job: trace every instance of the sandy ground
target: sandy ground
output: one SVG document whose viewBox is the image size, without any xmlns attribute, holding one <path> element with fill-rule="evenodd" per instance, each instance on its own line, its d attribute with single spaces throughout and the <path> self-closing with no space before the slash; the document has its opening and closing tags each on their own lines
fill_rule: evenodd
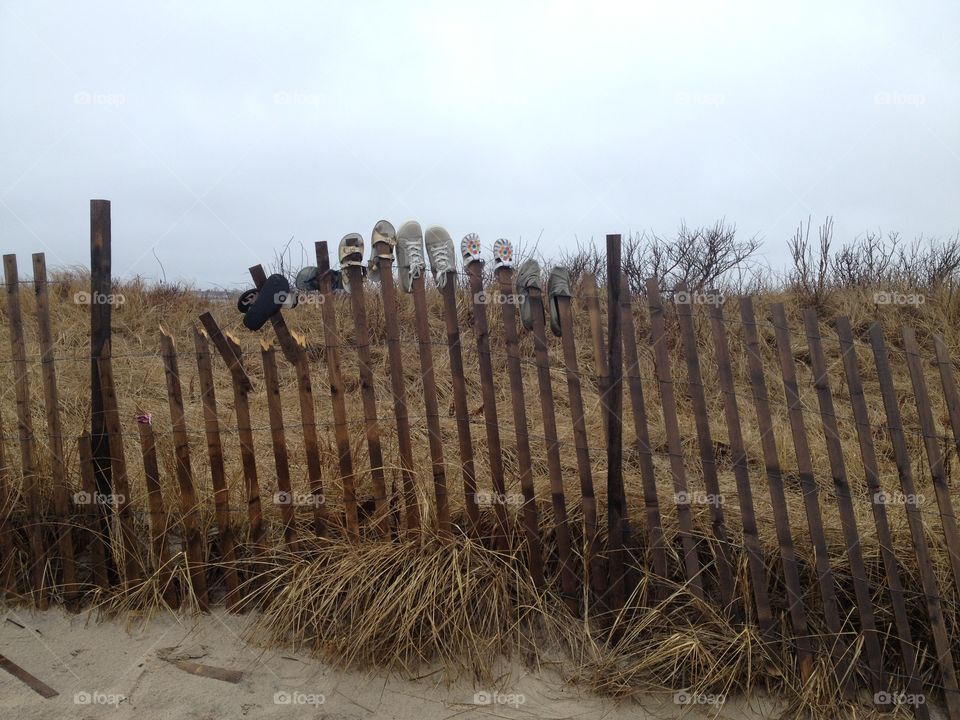
<svg viewBox="0 0 960 720">
<path fill-rule="evenodd" d="M 471 683 L 439 684 L 436 675 L 412 680 L 380 672 L 367 673 L 338 671 L 303 654 L 280 650 L 264 651 L 239 639 L 249 619 L 218 612 L 198 619 L 161 616 L 133 629 L 115 621 L 99 622 L 87 614 L 72 615 L 60 610 L 32 612 L 18 608 L 0 608 L 0 652 L 57 691 L 58 696 L 45 699 L 9 673 L 0 671 L 0 717 L 20 720 L 72 718 L 148 718 L 207 720 L 226 718 L 307 718 L 333 720 L 475 718 L 617 719 L 630 718 L 715 717 L 748 720 L 770 716 L 769 702 L 728 699 L 724 705 L 676 704 L 672 695 L 650 696 L 640 706 L 635 702 L 615 702 L 586 694 L 547 673 L 533 673 L 511 665 L 498 687 L 475 687 Z M 235 684 L 212 678 L 193 675 L 164 658 L 242 671 L 242 679 Z"/>
</svg>

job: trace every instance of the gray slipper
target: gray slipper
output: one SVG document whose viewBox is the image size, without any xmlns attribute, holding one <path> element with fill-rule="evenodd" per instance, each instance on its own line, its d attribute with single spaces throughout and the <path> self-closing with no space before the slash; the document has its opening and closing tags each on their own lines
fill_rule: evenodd
<svg viewBox="0 0 960 720">
<path fill-rule="evenodd" d="M 402 225 L 397 234 L 397 243 L 396 247 L 398 271 L 401 286 L 404 291 L 408 293 L 412 292 L 412 284 L 414 280 L 420 277 L 425 269 L 423 232 L 419 223 L 415 221 L 408 221 Z"/>
<path fill-rule="evenodd" d="M 553 267 L 550 273 L 548 281 L 548 289 L 550 312 L 551 329 L 555 336 L 561 337 L 561 328 L 559 316 L 559 304 L 557 298 L 562 297 L 571 297 L 571 281 L 569 269 L 562 267 Z"/>
<path fill-rule="evenodd" d="M 448 277 L 448 272 L 456 270 L 455 263 L 455 249 L 453 241 L 449 233 L 443 228 L 439 226 L 432 226 L 427 229 L 425 236 L 426 251 L 430 262 L 432 272 L 438 288 L 444 288 Z"/>
<path fill-rule="evenodd" d="M 295 280 L 295 287 L 304 292 L 319 291 L 318 267 L 314 266 L 306 266 L 299 271 Z"/>
<path fill-rule="evenodd" d="M 539 264 L 532 258 L 521 263 L 517 271 L 516 284 L 521 321 L 527 330 L 533 330 L 533 317 L 531 304 L 529 300 L 529 288 L 541 289 L 541 273 Z"/>
</svg>

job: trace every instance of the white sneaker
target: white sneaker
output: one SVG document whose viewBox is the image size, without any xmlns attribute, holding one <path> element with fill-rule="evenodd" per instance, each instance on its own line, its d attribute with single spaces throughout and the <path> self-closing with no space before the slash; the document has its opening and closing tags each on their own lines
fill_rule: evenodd
<svg viewBox="0 0 960 720">
<path fill-rule="evenodd" d="M 412 284 L 414 280 L 420 277 L 425 269 L 423 233 L 420 224 L 415 221 L 408 221 L 402 225 L 397 234 L 397 244 L 396 249 L 398 270 L 401 287 L 407 293 L 412 292 Z"/>
<path fill-rule="evenodd" d="M 495 241 L 493 246 L 494 258 L 494 270 L 503 267 L 509 268 L 513 266 L 513 247 L 510 241 L 504 238 L 500 238 Z"/>
<path fill-rule="evenodd" d="M 472 262 L 483 262 L 481 255 L 481 247 L 479 237 L 476 233 L 470 233 L 463 238 L 461 242 L 461 250 L 463 265 L 466 269 Z"/>
<path fill-rule="evenodd" d="M 454 243 L 450 235 L 442 226 L 432 226 L 427 229 L 425 236 L 426 249 L 434 278 L 438 287 L 442 289 L 446 284 L 448 272 L 456 270 L 454 254 L 455 255 Z"/>
</svg>

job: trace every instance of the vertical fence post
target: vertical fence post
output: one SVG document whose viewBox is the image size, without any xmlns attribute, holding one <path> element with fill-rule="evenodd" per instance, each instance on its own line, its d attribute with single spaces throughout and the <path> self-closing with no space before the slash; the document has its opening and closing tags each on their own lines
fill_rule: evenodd
<svg viewBox="0 0 960 720">
<path fill-rule="evenodd" d="M 944 459 L 940 447 L 926 383 L 923 373 L 923 367 L 914 330 L 909 327 L 904 327 L 902 332 L 905 352 L 915 398 L 925 450 L 938 507 L 946 546 L 950 560 L 956 592 L 960 595 L 960 532 L 947 481 L 944 475 Z"/>
<path fill-rule="evenodd" d="M 170 518 L 164 507 L 161 489 L 155 437 L 152 426 L 152 419 L 149 413 L 139 413 L 137 420 L 150 514 L 150 526 L 151 542 L 160 585 L 163 589 L 164 600 L 171 608 L 178 608 L 180 604 L 176 586 L 172 580 L 167 534 Z"/>
<path fill-rule="evenodd" d="M 802 681 L 807 683 L 813 672 L 813 658 L 809 626 L 803 600 L 805 594 L 802 588 L 790 524 L 788 508 L 773 425 L 762 357 L 759 344 L 759 334 L 752 299 L 743 296 L 740 301 L 741 320 L 744 329 L 751 386 L 766 470 L 766 474 L 780 550 L 789 611 Z"/>
<path fill-rule="evenodd" d="M 350 266 L 345 269 L 350 284 L 350 297 L 354 320 L 355 338 L 359 367 L 361 396 L 365 421 L 365 430 L 371 469 L 371 478 L 374 496 L 376 519 L 375 526 L 378 533 L 384 537 L 390 533 L 390 516 L 384 472 L 384 463 L 382 451 L 373 372 L 370 353 L 370 338 L 365 301 L 363 268 L 356 266 Z"/>
<path fill-rule="evenodd" d="M 100 301 L 112 293 L 111 266 L 111 205 L 109 200 L 90 200 L 90 211 L 91 288 L 88 299 L 90 303 L 91 381 L 91 440 L 97 491 L 104 496 L 113 494 L 111 479 L 110 447 L 104 418 L 103 395 L 100 384 L 99 360 L 111 343 L 112 304 Z M 104 519 L 103 533 L 107 532 L 106 518 Z"/>
<path fill-rule="evenodd" d="M 321 306 L 324 329 L 325 356 L 327 365 L 334 420 L 334 428 L 338 454 L 339 470 L 345 510 L 345 521 L 347 534 L 351 540 L 359 540 L 359 524 L 355 492 L 355 481 L 345 403 L 345 391 L 341 372 L 339 347 L 340 339 L 337 331 L 327 243 L 322 241 L 315 243 L 321 294 L 324 298 Z"/>
<path fill-rule="evenodd" d="M 693 407 L 700 458 L 712 521 L 712 533 L 717 545 L 714 556 L 719 582 L 720 595 L 726 611 L 732 611 L 735 617 L 739 615 L 738 601 L 735 597 L 733 571 L 731 560 L 731 549 L 727 534 L 713 441 L 710 428 L 709 415 L 698 351 L 698 344 L 693 314 L 692 297 L 686 285 L 682 283 L 675 288 L 674 298 L 686 366 L 689 392 Z"/>
<path fill-rule="evenodd" d="M 408 413 L 405 383 L 403 372 L 399 325 L 397 315 L 397 302 L 392 265 L 393 249 L 388 242 L 374 242 L 373 247 L 378 265 L 383 306 L 394 413 L 396 423 L 407 530 L 417 532 L 420 527 L 420 518 L 419 505 L 414 480 L 415 469 Z"/>
<path fill-rule="evenodd" d="M 222 332 L 210 313 L 205 313 L 200 316 L 200 320 L 218 351 L 230 369 L 242 466 L 243 470 L 248 517 L 248 541 L 253 547 L 256 554 L 262 554 L 265 549 L 263 541 L 265 532 L 262 517 L 262 509 L 249 405 L 249 393 L 252 389 L 252 384 L 243 366 L 240 346 L 235 340 Z"/>
<path fill-rule="evenodd" d="M 440 291 L 444 304 L 444 316 L 451 373 L 454 407 L 456 417 L 459 447 L 464 488 L 465 506 L 471 531 L 476 537 L 479 532 L 479 511 L 476 500 L 477 487 L 465 376 L 458 319 L 457 300 L 457 272 L 450 270 Z"/>
<path fill-rule="evenodd" d="M 316 418 L 309 364 L 305 350 L 305 339 L 288 330 L 282 313 L 277 312 L 270 318 L 283 354 L 296 370 L 296 375 L 306 458 L 308 480 L 313 498 L 314 534 L 322 538 L 326 532 L 326 515 L 324 503 L 322 474 Z M 248 268 L 255 285 L 259 289 L 266 280 L 266 275 L 261 265 Z"/>
<path fill-rule="evenodd" d="M 106 522 L 99 502 L 93 502 L 98 493 L 96 483 L 90 436 L 85 433 L 78 438 L 78 450 L 82 491 L 90 500 L 85 506 L 86 529 L 88 533 L 94 581 L 99 588 L 104 591 L 108 590 L 110 585 L 106 559 L 106 550 L 108 538 L 103 532 Z"/>
<path fill-rule="evenodd" d="M 803 317 L 814 380 L 814 385 L 818 399 L 842 528 L 847 546 L 847 553 L 868 664 L 872 692 L 876 695 L 887 690 L 883 667 L 882 647 L 876 625 L 870 587 L 867 575 L 849 486 L 829 380 L 827 361 L 823 350 L 817 314 L 813 308 L 805 309 Z"/>
<path fill-rule="evenodd" d="M 588 313 L 588 319 L 593 348 L 595 374 L 599 397 L 604 397 L 609 379 L 608 360 L 605 345 L 596 276 L 591 273 L 585 273 L 583 281 L 584 298 Z M 601 413 L 601 420 L 603 424 L 603 442 L 606 443 L 608 434 L 606 413 Z"/>
<path fill-rule="evenodd" d="M 507 354 L 509 380 L 511 389 L 517 453 L 521 488 L 524 499 L 522 512 L 528 547 L 528 565 L 535 584 L 539 589 L 545 585 L 543 566 L 543 554 L 539 528 L 535 489 L 531 469 L 531 459 L 520 356 L 516 323 L 516 303 L 502 300 L 513 296 L 512 269 L 501 265 L 495 272 L 499 287 L 501 313 Z"/>
<path fill-rule="evenodd" d="M 607 472 L 609 568 L 614 609 L 618 610 L 624 606 L 627 581 L 625 572 L 624 547 L 629 539 L 629 525 L 623 481 L 623 448 L 622 425 L 623 393 L 623 362 L 621 313 L 621 235 L 611 234 L 606 236 L 608 321 L 607 385 L 601 396 L 606 419 L 607 437 Z"/>
<path fill-rule="evenodd" d="M 960 690 L 952 654 L 952 647 L 943 614 L 943 600 L 934 572 L 926 537 L 926 530 L 922 512 L 916 502 L 904 504 L 918 565 L 934 642 L 934 650 L 941 673 L 945 700 L 951 720 L 960 719 Z M 914 499 L 918 497 L 900 411 L 899 399 L 896 393 L 883 331 L 879 323 L 875 322 L 870 325 L 870 340 L 887 420 L 887 428 L 895 458 L 901 489 L 905 497 Z"/>
<path fill-rule="evenodd" d="M 425 283 L 424 272 L 412 281 L 415 327 L 418 340 L 418 349 L 421 368 L 428 435 L 428 442 L 431 456 L 432 474 L 437 505 L 438 527 L 441 537 L 451 538 L 451 528 L 443 449 L 443 441 L 440 424 L 438 402 L 427 308 L 424 287 Z"/>
<path fill-rule="evenodd" d="M 505 486 L 503 460 L 496 400 L 496 388 L 493 372 L 488 321 L 482 275 L 482 262 L 476 260 L 467 265 L 471 295 L 473 299 L 474 319 L 474 329 L 477 345 L 479 376 L 488 450 L 488 458 L 494 495 L 496 500 L 493 504 L 499 527 L 495 540 L 499 550 L 507 550 L 510 532 L 505 503 L 498 501 L 505 497 Z"/>
<path fill-rule="evenodd" d="M 73 536 L 70 515 L 70 504 L 68 492 L 66 462 L 64 456 L 63 437 L 54 357 L 53 338 L 50 317 L 45 257 L 43 253 L 36 253 L 32 256 L 42 371 L 42 379 L 48 431 L 54 506 L 57 517 L 56 537 L 61 557 L 64 594 L 69 601 L 77 596 L 77 587 Z"/>
<path fill-rule="evenodd" d="M 598 599 L 606 592 L 606 581 L 599 545 L 599 531 L 588 440 L 585 421 L 585 414 L 575 340 L 570 296 L 557 296 L 550 301 L 556 302 L 560 328 L 563 353 L 579 480 L 581 489 L 581 501 L 584 518 L 585 548 L 585 565 L 589 570 L 590 586 Z"/>
<path fill-rule="evenodd" d="M 36 452 L 32 420 L 29 379 L 19 293 L 19 282 L 16 255 L 8 254 L 3 256 L 7 296 L 7 302 L 18 421 L 18 435 L 22 460 L 23 486 L 27 513 L 25 518 L 30 549 L 30 574 L 34 603 L 43 610 L 48 606 L 48 597 L 44 586 L 45 572 L 48 561 L 44 541 L 44 528 L 41 507 L 41 497 L 36 462 Z"/>
<path fill-rule="evenodd" d="M 180 490 L 182 515 L 191 583 L 200 608 L 205 611 L 209 607 L 206 577 L 206 569 L 203 545 L 198 522 L 198 504 L 193 481 L 187 432 L 176 348 L 173 337 L 161 326 L 160 330 L 161 350 L 164 365 L 174 443 L 175 469 Z"/>
<path fill-rule="evenodd" d="M 666 596 L 663 582 L 669 574 L 656 481 L 652 450 L 650 444 L 648 420 L 643 390 L 629 284 L 624 277 L 620 303 L 621 330 L 625 364 L 625 374 L 630 394 L 635 437 L 635 447 L 640 463 L 647 531 L 647 540 L 655 577 L 653 583 L 653 596 L 661 600 Z"/>
<path fill-rule="evenodd" d="M 2 417 L 0 412 L 0 592 L 12 597 L 17 596 L 17 550 L 14 542 L 13 529 L 10 522 L 10 516 L 13 511 L 13 499 L 10 483 L 10 469 L 8 465 L 4 438 L 5 434 Z"/>
<path fill-rule="evenodd" d="M 205 432 L 214 498 L 216 519 L 221 553 L 224 563 L 224 574 L 227 590 L 225 602 L 229 609 L 234 609 L 238 601 L 239 582 L 233 525 L 230 508 L 229 494 L 217 410 L 214 379 L 210 349 L 206 334 L 201 330 L 193 328 L 194 341 L 197 358 L 199 382 L 205 423 Z"/>
<path fill-rule="evenodd" d="M 264 383 L 268 406 L 272 445 L 277 475 L 278 492 L 275 497 L 275 504 L 279 504 L 284 526 L 284 542 L 288 549 L 296 551 L 298 545 L 295 523 L 295 499 L 292 491 L 280 393 L 279 375 L 273 345 L 261 342 L 261 354 L 264 371 Z"/>
<path fill-rule="evenodd" d="M 709 309 L 716 364 L 718 369 L 719 383 L 724 402 L 724 413 L 728 431 L 728 438 L 741 513 L 741 518 L 751 586 L 756 606 L 757 621 L 763 639 L 769 643 L 774 640 L 775 626 L 768 591 L 768 577 L 761 544 L 758 533 L 747 459 L 742 434 L 740 416 L 723 313 L 722 303 L 713 303 Z"/>
<path fill-rule="evenodd" d="M 701 601 L 705 599 L 700 563 L 698 555 L 698 543 L 695 533 L 682 451 L 682 447 L 666 335 L 665 313 L 661 301 L 657 278 L 651 278 L 646 281 L 651 328 L 651 342 L 654 351 L 655 365 L 669 450 L 671 473 L 675 493 L 680 535 L 684 553 L 685 576 L 689 582 L 692 594 Z"/>
<path fill-rule="evenodd" d="M 923 693 L 922 681 L 917 673 L 918 649 L 914 644 L 897 557 L 884 503 L 879 501 L 883 498 L 871 423 L 859 369 L 853 335 L 848 317 L 836 317 L 836 328 L 858 439 L 867 490 L 871 503 L 894 618 L 898 641 L 910 692 L 918 696 Z M 916 718 L 929 718 L 929 712 L 926 702 L 913 707 Z M 930 569 L 920 566 L 921 576 Z"/>
<path fill-rule="evenodd" d="M 833 572 L 830 563 L 807 435 L 803 417 L 803 406 L 799 394 L 796 371 L 784 306 L 779 302 L 772 307 L 773 321 L 782 376 L 785 400 L 787 406 L 805 512 L 815 557 L 815 566 L 825 620 L 832 642 L 828 641 L 838 684 L 847 698 L 852 697 L 856 686 L 853 672 L 848 672 L 856 658 L 848 655 L 850 648 L 843 635 L 844 629 L 837 602 Z"/>
<path fill-rule="evenodd" d="M 553 507 L 555 532 L 560 566 L 561 587 L 566 604 L 574 615 L 578 614 L 576 578 L 570 555 L 571 543 L 564 491 L 559 443 L 545 327 L 544 307 L 540 287 L 530 287 L 528 301 L 531 305 L 535 357 L 538 373 L 538 383 Z"/>
<path fill-rule="evenodd" d="M 108 442 L 113 494 L 101 497 L 112 498 L 116 503 L 119 525 L 123 565 L 122 575 L 125 587 L 129 588 L 135 582 L 142 578 L 142 569 L 139 556 L 139 544 L 134 524 L 128 475 L 123 443 L 122 423 L 120 418 L 112 368 L 112 359 L 108 353 L 111 345 L 107 345 L 103 356 L 99 359 L 100 385 L 103 396 L 103 411 Z M 98 498 L 94 497 L 92 501 L 96 502 Z"/>
</svg>

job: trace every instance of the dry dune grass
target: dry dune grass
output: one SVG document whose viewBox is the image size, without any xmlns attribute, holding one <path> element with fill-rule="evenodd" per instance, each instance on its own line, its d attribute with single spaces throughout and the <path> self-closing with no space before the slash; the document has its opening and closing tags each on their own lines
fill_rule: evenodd
<svg viewBox="0 0 960 720">
<path fill-rule="evenodd" d="M 251 398 L 261 492 L 273 544 L 254 583 L 263 609 L 256 637 L 309 647 L 335 663 L 359 665 L 384 664 L 412 671 L 424 663 L 442 662 L 449 672 L 489 673 L 497 655 L 520 653 L 531 662 L 562 662 L 570 677 L 605 693 L 628 695 L 654 689 L 687 687 L 713 693 L 770 689 L 791 708 L 829 716 L 839 708 L 823 621 L 769 309 L 777 301 L 787 306 L 827 540 L 843 613 L 856 625 L 854 594 L 798 303 L 791 294 L 770 292 L 757 298 L 756 307 L 777 442 L 817 656 L 815 677 L 805 687 L 799 682 L 790 645 L 765 649 L 754 630 L 696 602 L 684 589 L 666 439 L 654 372 L 645 297 L 634 298 L 634 313 L 657 478 L 675 592 L 660 606 L 651 603 L 645 574 L 626 610 L 610 624 L 572 620 L 555 597 L 536 593 L 522 561 L 522 533 L 515 529 L 508 555 L 461 536 L 450 547 L 428 532 L 420 541 L 347 543 L 341 538 L 306 543 L 297 555 L 282 551 L 279 514 L 269 501 L 277 490 L 259 346 L 274 333 L 268 324 L 261 333 L 247 333 L 231 303 L 208 306 L 192 292 L 131 282 L 116 287 L 126 302 L 114 307 L 113 362 L 138 529 L 147 538 L 146 494 L 134 417 L 139 410 L 153 413 L 165 502 L 179 515 L 169 411 L 159 350 L 160 322 L 177 340 L 193 471 L 216 596 L 220 596 L 217 537 L 192 334 L 198 315 L 207 310 L 239 340 L 255 390 Z M 917 307 L 874 304 L 872 289 L 838 291 L 821 311 L 821 326 L 859 530 L 888 666 L 902 672 L 880 552 L 831 316 L 845 313 L 860 339 L 874 318 L 885 325 L 908 443 L 953 646 L 960 644 L 960 614 L 899 335 L 903 323 L 917 327 L 939 436 L 952 435 L 932 355 L 931 333 L 941 333 L 956 357 L 960 302 L 946 290 Z M 75 437 L 89 425 L 88 313 L 72 299 L 89 285 L 82 273 L 62 272 L 52 277 L 52 317 L 71 492 L 80 489 Z M 791 637 L 773 518 L 735 298 L 724 306 L 759 529 L 771 583 L 771 596 L 782 637 Z M 753 611 L 722 403 L 707 316 L 697 313 L 697 331 L 727 521 L 733 546 L 738 594 L 751 616 Z M 319 307 L 306 303 L 285 313 L 289 327 L 306 338 L 318 418 L 327 506 L 335 517 L 343 516 Z M 423 515 L 433 519 L 434 508 L 421 379 L 410 297 L 398 298 L 406 383 L 417 466 L 417 491 Z M 453 519 L 463 520 L 463 496 L 447 349 L 439 295 L 427 291 Z M 335 299 L 359 499 L 372 497 L 352 319 L 348 298 Z M 376 286 L 368 283 L 368 324 L 388 485 L 400 483 L 382 304 Z M 531 336 L 521 333 L 525 392 L 542 533 L 550 556 L 548 575 L 556 572 L 546 455 Z M 589 326 L 582 303 L 574 301 L 576 334 L 598 508 L 606 508 L 606 457 Z M 549 338 L 564 480 L 581 574 L 583 544 L 576 460 L 559 339 Z M 216 389 L 233 516 L 242 539 L 247 519 L 230 377 L 220 358 L 215 359 Z M 460 288 L 459 311 L 478 481 L 483 490 L 491 489 L 469 294 Z M 673 309 L 667 305 L 667 320 L 685 461 L 691 493 L 704 493 L 693 413 Z M 929 624 L 904 509 L 892 504 L 889 514 L 915 639 L 930 649 Z M 490 306 L 491 339 L 508 494 L 520 495 L 505 350 L 497 306 Z M 884 489 L 892 493 L 900 488 L 870 348 L 861 341 L 857 353 L 867 396 Z M 624 480 L 638 564 L 646 568 L 641 479 L 628 393 L 624 401 Z M 281 386 L 294 491 L 308 492 L 295 373 L 281 358 Z M 33 294 L 25 285 L 22 297 L 42 477 L 49 477 Z M 16 504 L 20 502 L 12 366 L 5 356 L 0 365 L 4 442 Z M 106 608 L 150 613 L 163 606 L 156 574 L 135 590 L 100 599 Z M 940 685 L 935 659 L 927 651 L 920 666 L 928 687 Z M 709 507 L 693 505 L 699 534 L 710 535 Z M 955 446 L 943 439 L 948 479 L 958 471 Z M 183 553 L 174 556 L 177 576 L 186 577 Z M 308 534 L 309 509 L 299 515 L 301 536 Z M 493 526 L 492 511 L 484 508 L 484 524 Z M 708 588 L 717 587 L 710 566 Z"/>
</svg>

